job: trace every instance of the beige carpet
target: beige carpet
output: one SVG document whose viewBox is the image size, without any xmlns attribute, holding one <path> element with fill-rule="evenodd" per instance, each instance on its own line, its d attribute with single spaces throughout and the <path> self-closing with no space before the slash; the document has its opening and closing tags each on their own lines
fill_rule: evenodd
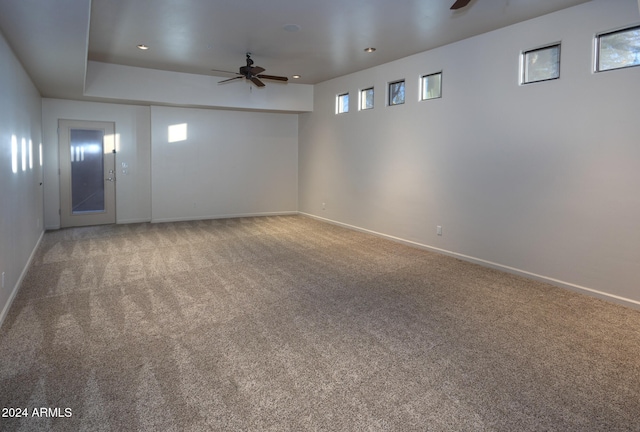
<svg viewBox="0 0 640 432">
<path fill-rule="evenodd" d="M 32 266 L 0 332 L 0 407 L 27 408 L 28 418 L 0 418 L 0 430 L 175 431 L 223 430 L 432 431 L 640 431 L 640 312 L 546 285 L 299 216 L 288 216 L 68 229 L 46 233 Z M 71 413 L 71 417 L 33 417 L 33 408 L 51 408 L 49 415 Z"/>
</svg>

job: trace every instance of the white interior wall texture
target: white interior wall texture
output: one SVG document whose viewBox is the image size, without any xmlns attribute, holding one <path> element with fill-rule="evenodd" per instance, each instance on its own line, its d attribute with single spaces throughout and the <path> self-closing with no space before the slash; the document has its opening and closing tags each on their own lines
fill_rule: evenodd
<svg viewBox="0 0 640 432">
<path fill-rule="evenodd" d="M 39 146 L 42 140 L 41 133 L 41 123 L 40 94 L 0 33 L 0 274 L 4 272 L 4 286 L 0 287 L 0 325 L 5 316 L 11 301 L 25 273 L 33 253 L 43 233 L 43 207 L 42 170 L 40 165 Z M 12 147 L 12 136 L 16 136 L 17 152 Z M 14 171 L 14 152 L 17 164 Z M 24 139 L 26 148 L 21 145 Z M 33 143 L 30 152 L 29 142 Z"/>
<path fill-rule="evenodd" d="M 636 3 L 628 0 L 598 0 L 401 60 L 315 85 L 314 112 L 299 115 L 299 206 L 301 212 L 433 248 L 468 259 L 636 306 L 640 305 L 640 176 L 640 147 L 637 136 L 640 67 L 593 74 L 594 34 L 640 22 Z M 524 50 L 561 42 L 561 77 L 557 80 L 519 86 L 519 55 Z M 443 71 L 442 99 L 418 101 L 419 75 Z M 385 106 L 387 82 L 406 78 L 406 104 L 398 106 Z M 375 109 L 358 112 L 357 97 L 359 89 L 375 86 Z M 350 113 L 335 115 L 335 95 L 350 92 Z M 436 225 L 442 226 L 443 236 L 436 235 Z"/>
<path fill-rule="evenodd" d="M 151 156 L 150 107 L 104 103 L 75 101 L 43 98 L 42 106 L 45 170 L 45 220 L 47 229 L 56 229 L 60 227 L 60 217 L 58 213 L 60 206 L 60 188 L 58 171 L 59 167 L 57 127 L 59 119 L 114 122 L 117 137 L 116 172 L 116 223 L 129 223 L 151 221 Z M 122 162 L 127 164 L 126 173 L 122 173 Z"/>
<path fill-rule="evenodd" d="M 152 218 L 153 222 L 229 217 L 235 216 L 278 214 L 297 212 L 297 115 L 254 112 L 165 107 L 155 107 L 151 107 L 152 134 Z M 171 125 L 187 124 L 187 136 L 185 141 L 169 142 L 168 130 Z"/>
</svg>

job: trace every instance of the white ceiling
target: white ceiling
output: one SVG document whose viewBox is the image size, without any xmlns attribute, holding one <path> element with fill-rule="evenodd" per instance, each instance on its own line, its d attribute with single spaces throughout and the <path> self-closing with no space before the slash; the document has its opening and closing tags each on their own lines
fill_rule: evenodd
<svg viewBox="0 0 640 432">
<path fill-rule="evenodd" d="M 43 95 L 47 97 L 82 98 L 87 60 L 190 73 L 216 75 L 211 69 L 235 71 L 244 64 L 246 52 L 251 52 L 256 65 L 264 67 L 267 74 L 290 76 L 297 73 L 303 77 L 293 82 L 312 84 L 391 61 L 588 1 L 584 0 L 474 0 L 464 9 L 454 12 L 449 9 L 453 0 L 192 0 L 0 0 L 0 28 Z M 286 31 L 285 26 L 293 24 L 300 27 L 297 32 Z M 146 44 L 151 48 L 147 51 L 137 50 L 136 44 Z M 376 47 L 375 53 L 364 53 L 366 47 Z"/>
</svg>

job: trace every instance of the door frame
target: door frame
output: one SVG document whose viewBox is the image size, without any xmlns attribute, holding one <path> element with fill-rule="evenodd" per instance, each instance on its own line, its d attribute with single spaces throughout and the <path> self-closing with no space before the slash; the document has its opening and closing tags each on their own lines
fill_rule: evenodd
<svg viewBox="0 0 640 432">
<path fill-rule="evenodd" d="M 60 208 L 60 228 L 108 224 L 116 223 L 115 177 L 116 171 L 115 167 L 116 145 L 115 122 L 72 120 L 59 119 L 58 123 Z M 98 130 L 103 131 L 103 168 L 104 180 L 105 212 L 93 212 L 73 213 L 72 206 L 71 190 L 72 184 L 70 147 L 71 129 Z"/>
</svg>

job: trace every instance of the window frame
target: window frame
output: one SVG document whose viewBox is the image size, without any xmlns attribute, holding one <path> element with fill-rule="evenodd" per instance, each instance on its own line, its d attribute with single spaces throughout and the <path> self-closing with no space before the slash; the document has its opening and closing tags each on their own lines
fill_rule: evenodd
<svg viewBox="0 0 640 432">
<path fill-rule="evenodd" d="M 600 65 L 601 49 L 601 37 L 612 35 L 618 33 L 623 33 L 629 31 L 640 30 L 640 24 L 634 24 L 634 25 L 622 27 L 614 30 L 610 30 L 595 34 L 594 41 L 594 72 L 597 73 L 630 68 L 640 66 L 640 63 L 624 66 L 605 69 L 601 69 Z"/>
<path fill-rule="evenodd" d="M 387 87 L 387 105 L 390 106 L 395 106 L 404 105 L 406 102 L 406 81 L 403 77 L 403 79 L 396 80 L 388 82 Z M 403 91 L 403 97 L 402 102 L 394 103 L 393 104 L 392 98 L 392 94 L 391 87 L 394 85 L 399 84 L 402 83 Z"/>
<path fill-rule="evenodd" d="M 420 88 L 419 101 L 424 101 L 442 98 L 442 78 L 443 72 L 439 71 L 437 72 L 421 75 L 420 76 Z M 425 78 L 428 78 L 436 75 L 440 75 L 439 88 L 439 92 L 438 96 L 432 97 L 426 97 L 425 98 L 426 94 L 424 86 L 425 82 Z"/>
<path fill-rule="evenodd" d="M 375 93 L 374 86 L 370 86 L 362 89 L 359 92 L 359 110 L 369 110 L 374 108 L 375 104 Z M 370 107 L 366 107 L 365 101 L 366 99 L 365 92 L 369 91 L 373 92 L 372 93 L 372 103 Z"/>
<path fill-rule="evenodd" d="M 349 107 L 350 103 L 349 96 L 349 92 L 344 92 L 346 93 L 341 93 L 336 96 L 336 107 L 335 111 L 336 115 L 349 113 Z M 345 97 L 346 95 L 346 104 L 341 104 L 341 99 Z M 341 106 L 344 108 L 342 111 L 340 110 Z"/>
<path fill-rule="evenodd" d="M 561 42 L 555 42 L 534 48 L 521 51 L 520 59 L 520 84 L 525 85 L 556 80 L 560 79 L 561 73 L 561 55 L 562 51 L 561 46 Z M 527 55 L 533 53 L 550 49 L 557 48 L 558 52 L 558 73 L 556 77 L 547 78 L 535 80 L 526 80 L 528 68 L 527 67 Z"/>
</svg>

